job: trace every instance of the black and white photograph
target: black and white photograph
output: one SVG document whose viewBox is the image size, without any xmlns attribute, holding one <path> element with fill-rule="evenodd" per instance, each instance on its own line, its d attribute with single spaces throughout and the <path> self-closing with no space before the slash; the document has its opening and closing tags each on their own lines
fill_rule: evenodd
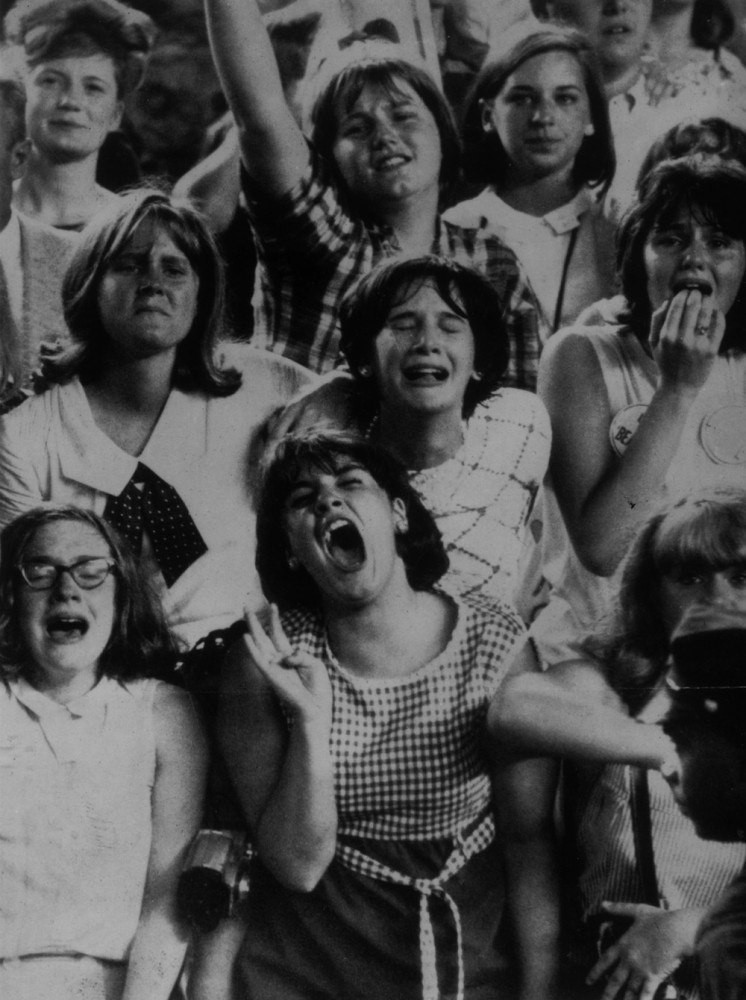
<svg viewBox="0 0 746 1000">
<path fill-rule="evenodd" d="M 5 1000 L 746 1000 L 746 0 L 0 0 L 0 999 Z"/>
</svg>

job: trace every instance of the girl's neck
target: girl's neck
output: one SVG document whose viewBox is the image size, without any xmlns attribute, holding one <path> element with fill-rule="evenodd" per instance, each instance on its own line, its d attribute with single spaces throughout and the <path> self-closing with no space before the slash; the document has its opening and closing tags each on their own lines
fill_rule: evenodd
<svg viewBox="0 0 746 1000">
<path fill-rule="evenodd" d="M 532 180 L 528 180 L 508 177 L 505 183 L 497 192 L 500 198 L 513 209 L 534 217 L 541 217 L 565 205 L 576 196 L 581 186 L 573 177 L 573 166 L 571 165 L 560 173 Z"/>
<path fill-rule="evenodd" d="M 407 469 L 414 471 L 436 467 L 455 456 L 463 443 L 463 426 L 460 413 L 449 411 L 441 413 L 419 414 L 393 412 L 382 407 L 377 424 L 376 439 L 398 458 Z"/>
<path fill-rule="evenodd" d="M 66 163 L 54 163 L 43 157 L 36 148 L 32 146 L 26 171 L 16 186 L 14 197 L 16 207 L 21 211 L 49 225 L 72 226 L 87 222 L 92 215 L 109 200 L 117 196 L 96 185 L 97 154 L 92 154 L 84 159 Z"/>
<path fill-rule="evenodd" d="M 638 60 L 630 66 L 616 70 L 617 69 L 607 69 L 604 73 L 604 90 L 607 100 L 627 92 L 634 86 L 641 74 L 642 69 L 641 62 Z"/>
<path fill-rule="evenodd" d="M 146 445 L 159 419 L 171 392 L 174 363 L 173 352 L 166 352 L 151 358 L 109 366 L 84 386 L 94 420 L 99 428 L 124 451 L 137 457 Z"/>
<path fill-rule="evenodd" d="M 435 187 L 407 198 L 376 206 L 375 217 L 376 221 L 390 227 L 395 233 L 402 250 L 413 255 L 427 254 L 431 252 L 436 232 L 436 226 L 438 215 L 439 189 Z"/>
<path fill-rule="evenodd" d="M 691 39 L 691 8 L 687 6 L 667 8 L 662 4 L 663 9 L 655 14 L 649 30 L 650 52 L 665 66 L 674 66 L 688 59 L 694 46 Z"/>
<path fill-rule="evenodd" d="M 331 650 L 341 665 L 352 673 L 369 679 L 406 676 L 420 668 L 440 653 L 447 643 L 453 622 L 445 612 L 443 599 L 431 593 L 413 590 L 406 579 L 403 563 L 399 562 L 400 572 L 393 584 L 373 601 L 359 608 L 325 608 L 327 635 Z"/>
<path fill-rule="evenodd" d="M 28 671 L 27 679 L 35 689 L 57 703 L 63 705 L 82 697 L 95 687 L 98 681 L 98 670 L 97 665 L 88 670 L 76 672 L 69 676 L 53 676 L 34 664 Z"/>
</svg>

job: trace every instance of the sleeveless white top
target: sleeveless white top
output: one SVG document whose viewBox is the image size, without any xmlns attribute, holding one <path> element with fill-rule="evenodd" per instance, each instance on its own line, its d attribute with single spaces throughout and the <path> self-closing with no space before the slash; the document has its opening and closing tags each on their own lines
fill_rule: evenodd
<svg viewBox="0 0 746 1000">
<path fill-rule="evenodd" d="M 584 569 L 572 546 L 549 478 L 545 484 L 543 500 L 544 532 L 542 541 L 543 549 L 544 575 L 552 587 L 551 600 L 531 628 L 543 661 L 549 666 L 586 657 L 581 648 L 582 641 L 595 631 L 611 610 L 621 581 L 622 564 L 610 578 L 599 577 Z M 646 508 L 652 513 L 658 505 L 709 487 L 746 487 L 746 464 L 731 464 L 714 459 L 703 444 L 703 423 L 721 408 L 746 405 L 746 354 L 731 351 L 717 358 L 707 381 L 692 404 L 683 429 L 678 450 L 670 464 L 663 489 L 647 501 Z M 598 356 L 612 417 L 611 438 L 616 416 L 633 404 L 649 404 L 658 385 L 658 368 L 629 328 L 606 326 L 581 328 Z"/>
<path fill-rule="evenodd" d="M 82 954 L 113 961 L 126 960 L 139 920 L 151 844 L 151 799 L 156 763 L 153 705 L 159 681 L 148 679 L 123 683 L 104 677 L 89 693 L 62 706 L 20 679 L 0 687 L 0 944 L 0 959 L 39 954 Z"/>
</svg>

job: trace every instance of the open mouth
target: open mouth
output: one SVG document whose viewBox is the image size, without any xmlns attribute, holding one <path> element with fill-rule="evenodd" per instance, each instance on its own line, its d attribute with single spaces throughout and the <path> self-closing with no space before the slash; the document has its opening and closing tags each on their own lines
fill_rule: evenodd
<svg viewBox="0 0 746 1000">
<path fill-rule="evenodd" d="M 361 535 L 356 526 L 346 519 L 335 519 L 325 527 L 322 538 L 322 543 L 324 550 L 331 561 L 345 572 L 352 572 L 360 568 L 365 560 L 365 546 Z"/>
<path fill-rule="evenodd" d="M 443 368 L 439 366 L 427 365 L 418 365 L 405 368 L 402 372 L 404 378 L 408 383 L 416 385 L 434 385 L 439 384 L 447 380 L 448 376 L 448 372 Z"/>
<path fill-rule="evenodd" d="M 56 642 L 64 642 L 82 639 L 88 631 L 89 626 L 87 621 L 81 617 L 70 615 L 51 615 L 47 621 L 46 630 L 49 637 Z"/>
<path fill-rule="evenodd" d="M 704 279 L 690 278 L 686 278 L 675 282 L 672 286 L 672 290 L 674 294 L 684 290 L 695 290 L 699 291 L 704 295 L 711 295 L 713 292 L 713 287 L 710 282 Z"/>
<path fill-rule="evenodd" d="M 630 27 L 624 24 L 614 24 L 602 30 L 602 35 L 606 37 L 616 37 L 629 34 L 631 31 Z"/>
<path fill-rule="evenodd" d="M 391 154 L 380 159 L 376 162 L 375 169 L 380 172 L 385 172 L 391 170 L 395 170 L 402 166 L 406 165 L 409 161 L 407 157 L 401 154 Z"/>
</svg>

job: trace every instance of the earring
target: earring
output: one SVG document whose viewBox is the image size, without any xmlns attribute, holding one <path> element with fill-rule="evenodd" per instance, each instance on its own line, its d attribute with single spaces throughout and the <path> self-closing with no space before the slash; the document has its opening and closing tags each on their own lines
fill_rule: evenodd
<svg viewBox="0 0 746 1000">
<path fill-rule="evenodd" d="M 370 377 L 372 373 L 371 367 L 367 365 L 362 365 L 357 369 L 361 377 L 366 378 Z"/>
<path fill-rule="evenodd" d="M 408 530 L 408 519 L 404 516 L 400 516 L 395 519 L 394 526 L 396 534 L 405 534 Z"/>
<path fill-rule="evenodd" d="M 292 571 L 297 570 L 299 566 L 299 562 L 296 556 L 291 554 L 287 556 L 287 562 L 288 568 Z"/>
<path fill-rule="evenodd" d="M 483 374 L 482 373 L 478 371 L 474 371 L 471 376 L 471 379 L 476 382 L 480 382 L 483 378 Z"/>
<path fill-rule="evenodd" d="M 584 129 L 584 136 L 589 137 L 595 135 L 595 128 L 592 122 L 586 125 Z"/>
</svg>

